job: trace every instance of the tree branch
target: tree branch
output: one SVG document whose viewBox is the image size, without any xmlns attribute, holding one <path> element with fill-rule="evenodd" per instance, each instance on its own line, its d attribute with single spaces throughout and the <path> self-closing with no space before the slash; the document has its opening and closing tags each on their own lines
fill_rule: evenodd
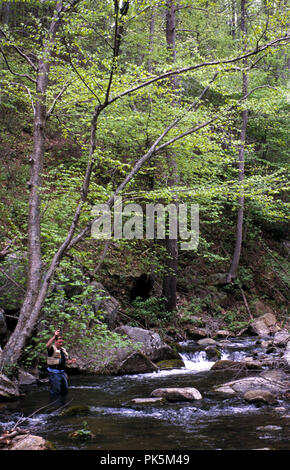
<svg viewBox="0 0 290 470">
<path fill-rule="evenodd" d="M 67 82 L 61 90 L 55 97 L 53 102 L 52 105 L 48 111 L 46 115 L 46 119 L 48 120 L 50 116 L 51 116 L 53 112 L 57 102 L 63 94 L 68 87 L 70 86 L 71 82 L 72 81 L 68 82 Z"/>
<path fill-rule="evenodd" d="M 31 92 L 27 86 L 21 83 L 15 82 L 10 82 L 14 85 L 19 86 L 25 88 L 30 98 L 33 112 L 34 116 L 35 114 L 35 107 L 34 102 L 32 97 Z"/>
<path fill-rule="evenodd" d="M 37 67 L 32 61 L 27 54 L 25 54 L 21 48 L 13 44 L 11 44 L 11 48 L 12 47 L 17 51 L 20 56 L 24 58 L 33 69 L 35 71 L 37 71 Z M 5 38 L 5 39 L 9 41 L 9 39 L 5 32 L 4 32 L 2 28 L 0 28 L 1 35 L 2 34 Z"/>
<path fill-rule="evenodd" d="M 200 68 L 205 67 L 234 63 L 257 54 L 284 41 L 288 43 L 290 39 L 290 35 L 283 36 L 285 37 L 278 38 L 251 51 L 241 55 L 232 59 L 227 59 L 215 61 L 205 62 L 176 70 L 172 70 L 146 81 L 127 90 L 114 97 L 108 101 L 108 105 L 112 103 L 123 97 L 150 85 L 156 82 L 169 77 L 173 75 L 177 75 L 189 72 Z"/>
<path fill-rule="evenodd" d="M 97 95 L 87 83 L 80 73 L 77 69 L 73 62 L 71 55 L 71 52 L 67 43 L 65 36 L 63 36 L 65 47 L 69 57 L 69 62 L 73 70 L 85 86 L 94 96 L 97 100 L 100 106 L 101 102 L 98 96 Z M 101 91 L 103 91 L 102 89 Z"/>
<path fill-rule="evenodd" d="M 1 268 L 0 267 L 0 272 L 9 280 L 17 287 L 21 290 L 25 292 L 26 290 L 25 288 L 18 283 L 12 278 Z"/>
<path fill-rule="evenodd" d="M 198 98 L 188 109 L 182 116 L 175 119 L 163 132 L 156 140 L 145 155 L 142 156 L 136 163 L 131 171 L 117 188 L 112 196 L 108 199 L 107 204 L 110 208 L 112 206 L 115 198 L 124 188 L 138 172 L 143 165 L 150 159 L 152 155 L 158 152 L 184 137 L 198 131 L 212 123 L 220 117 L 219 113 L 212 118 L 182 133 L 159 146 L 158 145 L 169 132 L 173 128 L 177 125 L 184 116 L 196 106 L 198 102 L 211 85 L 209 84 L 202 92 Z M 95 219 L 87 224 L 87 226 L 76 236 L 71 240 L 67 248 L 69 250 L 76 244 L 86 236 L 88 235 L 94 222 L 99 219 Z M 239 104 L 257 89 L 268 87 L 271 88 L 273 87 L 267 86 L 262 86 L 256 87 L 238 101 Z M 229 106 L 231 107 L 226 108 L 225 113 L 233 109 L 234 105 Z M 214 81 L 219 72 L 216 72 L 210 83 Z"/>
<path fill-rule="evenodd" d="M 0 48 L 1 52 L 4 58 L 4 60 L 9 71 L 12 75 L 17 76 L 22 78 L 26 78 L 32 82 L 32 83 L 36 84 L 36 80 L 31 77 L 27 74 L 20 74 L 13 71 L 10 66 L 5 54 L 3 50 L 3 48 Z"/>
</svg>

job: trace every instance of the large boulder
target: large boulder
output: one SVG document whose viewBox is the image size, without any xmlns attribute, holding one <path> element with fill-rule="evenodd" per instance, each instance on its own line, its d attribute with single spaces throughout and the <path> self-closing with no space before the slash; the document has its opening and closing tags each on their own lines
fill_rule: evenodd
<svg viewBox="0 0 290 470">
<path fill-rule="evenodd" d="M 255 390 L 269 392 L 275 395 L 282 395 L 289 389 L 290 385 L 289 377 L 283 370 L 276 370 L 264 371 L 257 376 L 251 377 L 247 377 L 239 379 L 214 387 L 214 389 L 216 392 L 231 396 L 238 395 L 243 395 L 250 391 Z"/>
<path fill-rule="evenodd" d="M 214 339 L 210 338 L 203 338 L 205 339 L 201 339 L 196 342 L 201 346 L 213 346 L 217 345 L 217 343 Z"/>
<path fill-rule="evenodd" d="M 127 374 L 132 374 L 156 372 L 158 368 L 147 356 L 143 354 L 139 351 L 136 351 L 122 359 L 116 367 L 115 372 L 120 375 Z"/>
<path fill-rule="evenodd" d="M 122 335 L 126 335 L 134 344 L 139 345 L 140 349 L 150 360 L 155 362 L 170 359 L 180 359 L 179 354 L 175 351 L 172 348 L 162 341 L 159 334 L 155 332 L 136 327 L 127 326 L 123 326 L 113 330 L 117 333 Z"/>
<path fill-rule="evenodd" d="M 119 335 L 126 344 L 122 347 L 115 347 L 112 343 L 104 344 L 98 351 L 94 348 L 89 347 L 81 349 L 70 350 L 70 356 L 77 358 L 77 365 L 70 368 L 76 369 L 80 372 L 86 372 L 98 374 L 116 374 L 120 375 L 124 374 L 143 373 L 152 372 L 158 370 L 155 362 L 162 360 L 179 358 L 179 354 L 163 342 L 158 334 L 154 332 L 135 327 L 123 326 L 114 330 L 114 333 Z"/>
<path fill-rule="evenodd" d="M 84 350 L 79 349 L 70 351 L 72 357 L 76 358 L 77 362 L 76 365 L 69 366 L 68 370 L 72 371 L 75 370 L 81 373 L 86 373 L 102 375 L 116 375 L 133 374 L 154 372 L 158 370 L 158 366 L 151 361 L 143 352 L 135 348 L 133 344 L 128 346 L 120 347 L 113 347 L 109 345 L 103 345 L 102 351 L 97 351 L 91 348 Z"/>
<path fill-rule="evenodd" d="M 3 399 L 13 399 L 19 397 L 20 395 L 18 384 L 14 382 L 4 375 L 4 374 L 0 373 L 0 400 Z"/>
<path fill-rule="evenodd" d="M 262 337 L 266 337 L 272 335 L 270 334 L 276 333 L 280 329 L 278 325 L 277 324 L 277 320 L 274 314 L 270 312 L 269 312 L 257 318 L 251 323 L 250 327 L 253 332 L 257 335 Z"/>
</svg>

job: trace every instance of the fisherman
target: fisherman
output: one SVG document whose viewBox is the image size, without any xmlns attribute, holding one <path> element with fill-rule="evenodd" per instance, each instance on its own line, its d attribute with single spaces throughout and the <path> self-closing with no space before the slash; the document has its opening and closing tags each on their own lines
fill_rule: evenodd
<svg viewBox="0 0 290 470">
<path fill-rule="evenodd" d="M 67 376 L 65 372 L 65 368 L 66 364 L 71 364 L 76 362 L 76 359 L 68 359 L 68 354 L 66 350 L 63 346 L 64 341 L 62 336 L 60 330 L 56 330 L 52 338 L 50 338 L 46 345 L 47 351 L 47 362 L 49 375 L 50 385 L 50 393 L 51 399 L 55 399 L 61 397 L 63 403 L 65 397 L 68 392 L 68 383 Z"/>
</svg>

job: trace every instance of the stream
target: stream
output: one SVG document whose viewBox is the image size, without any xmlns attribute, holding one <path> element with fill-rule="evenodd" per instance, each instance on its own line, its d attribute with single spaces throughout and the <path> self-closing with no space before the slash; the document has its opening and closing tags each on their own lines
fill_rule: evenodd
<svg viewBox="0 0 290 470">
<path fill-rule="evenodd" d="M 281 400 L 275 407 L 267 405 L 258 407 L 238 397 L 226 398 L 214 393 L 212 387 L 237 377 L 238 372 L 214 371 L 210 370 L 214 363 L 203 348 L 194 341 L 180 343 L 180 354 L 185 364 L 184 368 L 137 375 L 107 376 L 76 375 L 69 377 L 70 390 L 67 399 L 67 406 L 85 406 L 90 407 L 84 415 L 70 416 L 61 416 L 59 409 L 47 408 L 49 401 L 48 384 L 29 386 L 25 391 L 25 396 L 15 402 L 9 403 L 8 408 L 0 411 L 0 425 L 2 429 L 11 428 L 22 416 L 26 419 L 21 424 L 25 429 L 50 441 L 57 450 L 240 450 L 268 449 L 275 450 L 289 450 L 290 404 Z M 193 387 L 198 389 L 202 395 L 202 399 L 197 401 L 148 405 L 133 405 L 129 403 L 130 399 L 149 397 L 153 390 L 162 387 Z M 257 337 L 240 337 L 225 341 L 220 341 L 218 345 L 222 359 L 240 360 L 249 356 L 258 357 L 265 353 L 256 343 Z M 95 437 L 87 441 L 75 441 L 70 438 L 69 434 L 84 427 L 84 421 Z M 273 426 L 266 429 L 257 429 L 266 426 Z"/>
</svg>

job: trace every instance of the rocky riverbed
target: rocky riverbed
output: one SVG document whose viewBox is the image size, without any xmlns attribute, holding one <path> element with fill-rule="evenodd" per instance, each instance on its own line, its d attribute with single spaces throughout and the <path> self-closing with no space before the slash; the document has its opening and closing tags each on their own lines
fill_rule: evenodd
<svg viewBox="0 0 290 470">
<path fill-rule="evenodd" d="M 69 399 L 65 410 L 47 410 L 48 385 L 34 378 L 34 383 L 29 385 L 29 376 L 22 372 L 22 384 L 13 382 L 6 392 L 13 394 L 17 390 L 14 400 L 4 401 L 1 414 L 2 432 L 11 431 L 19 420 L 19 411 L 25 412 L 19 428 L 29 431 L 29 436 L 40 436 L 46 443 L 35 441 L 27 436 L 15 436 L 5 448 L 14 450 L 14 445 L 23 447 L 34 442 L 37 448 L 49 445 L 58 449 L 74 448 L 106 448 L 117 449 L 122 447 L 132 449 L 149 448 L 156 445 L 165 448 L 222 448 L 259 448 L 261 435 L 270 436 L 266 444 L 278 449 L 287 447 L 285 435 L 289 430 L 289 335 L 287 331 L 280 329 L 275 333 L 271 333 L 267 336 L 251 336 L 206 338 L 182 342 L 177 345 L 178 357 L 161 363 L 148 372 L 104 376 L 95 374 L 70 376 L 70 388 Z M 93 438 L 87 442 L 72 442 L 68 435 L 77 435 L 85 419 L 88 423 Z M 248 440 L 244 435 L 240 443 L 234 430 L 242 422 L 246 429 L 259 428 L 253 437 L 250 432 Z M 136 441 L 134 428 L 137 421 L 145 433 L 141 443 Z M 163 428 L 171 437 L 164 442 L 159 434 Z M 203 442 L 193 427 L 193 422 L 204 438 Z M 223 432 L 225 424 L 229 430 L 228 436 Z M 155 346 L 158 338 L 153 336 Z M 217 435 L 212 431 L 218 427 Z M 194 444 L 190 438 L 194 434 Z M 141 332 L 137 330 L 138 335 L 139 341 Z M 108 445 L 109 435 L 112 439 Z"/>
</svg>

